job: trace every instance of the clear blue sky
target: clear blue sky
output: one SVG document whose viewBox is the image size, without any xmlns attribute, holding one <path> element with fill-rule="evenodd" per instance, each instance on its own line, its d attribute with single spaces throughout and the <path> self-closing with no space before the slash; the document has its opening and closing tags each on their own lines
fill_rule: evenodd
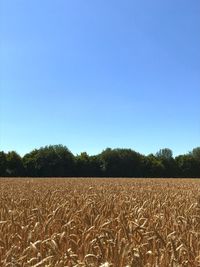
<svg viewBox="0 0 200 267">
<path fill-rule="evenodd" d="M 97 154 L 107 147 L 131 148 L 145 154 L 154 153 L 161 148 L 169 147 L 173 150 L 175 155 L 185 153 L 200 145 L 200 0 L 194 0 L 122 0 L 0 0 L 0 150 L 15 150 L 23 154 L 41 146 L 52 144 L 64 144 L 75 154 L 86 150 L 89 154 Z"/>
</svg>

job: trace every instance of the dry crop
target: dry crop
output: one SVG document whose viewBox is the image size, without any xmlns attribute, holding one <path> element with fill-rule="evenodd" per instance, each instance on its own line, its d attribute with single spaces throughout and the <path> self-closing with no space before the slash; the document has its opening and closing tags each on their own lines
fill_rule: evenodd
<svg viewBox="0 0 200 267">
<path fill-rule="evenodd" d="M 107 267 L 128 267 L 172 266 L 176 267 L 185 266 L 200 266 L 200 191 L 199 180 L 185 179 L 108 179 L 82 179 L 73 178 L 67 179 L 22 179 L 18 178 L 14 179 L 0 178 L 0 266 L 6 267 L 31 266 L 37 267 L 41 266 L 64 267 L 70 266 Z"/>
</svg>

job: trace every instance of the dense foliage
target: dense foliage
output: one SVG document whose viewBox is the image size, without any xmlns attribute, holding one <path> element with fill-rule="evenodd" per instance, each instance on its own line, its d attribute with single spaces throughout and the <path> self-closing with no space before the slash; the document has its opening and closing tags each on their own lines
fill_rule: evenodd
<svg viewBox="0 0 200 267">
<path fill-rule="evenodd" d="M 36 149 L 27 154 L 22 157 L 14 151 L 6 153 L 2 151 L 0 153 L 0 177 L 7 177 L 27 176 L 32 177 L 68 177 L 72 176 L 81 177 L 200 177 L 200 147 L 195 148 L 189 153 L 184 155 L 180 155 L 174 158 L 171 150 L 167 148 L 161 149 L 158 153 L 145 156 L 130 149 L 115 149 L 107 148 L 101 153 L 95 156 L 90 156 L 85 152 L 75 156 L 69 151 L 67 147 L 60 145 L 55 145 L 53 146 L 48 146 Z"/>
</svg>

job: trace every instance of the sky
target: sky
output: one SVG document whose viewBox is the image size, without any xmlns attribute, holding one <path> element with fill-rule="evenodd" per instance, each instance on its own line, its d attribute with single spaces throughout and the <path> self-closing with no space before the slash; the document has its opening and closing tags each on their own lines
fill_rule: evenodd
<svg viewBox="0 0 200 267">
<path fill-rule="evenodd" d="M 195 147 L 200 146 L 200 0 L 192 0 L 95 0 L 0 0 L 0 150 L 7 151 L 14 150 L 22 155 L 42 146 L 53 144 L 64 144 L 75 154 L 86 151 L 91 155 L 100 153 L 104 148 L 130 148 L 143 154 L 155 153 L 162 148 L 171 148 L 175 155 L 187 153 Z"/>
</svg>

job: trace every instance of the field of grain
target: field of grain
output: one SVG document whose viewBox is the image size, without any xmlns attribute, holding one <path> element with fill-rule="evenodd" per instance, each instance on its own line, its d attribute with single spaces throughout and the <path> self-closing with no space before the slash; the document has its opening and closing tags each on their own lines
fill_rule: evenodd
<svg viewBox="0 0 200 267">
<path fill-rule="evenodd" d="M 50 267 L 79 266 L 124 267 L 177 266 L 200 266 L 200 181 L 187 179 L 108 179 L 79 179 L 75 178 L 65 179 L 12 179 L 0 178 L 0 266 L 6 267 L 29 266 L 37 267 L 42 266 Z"/>
</svg>

